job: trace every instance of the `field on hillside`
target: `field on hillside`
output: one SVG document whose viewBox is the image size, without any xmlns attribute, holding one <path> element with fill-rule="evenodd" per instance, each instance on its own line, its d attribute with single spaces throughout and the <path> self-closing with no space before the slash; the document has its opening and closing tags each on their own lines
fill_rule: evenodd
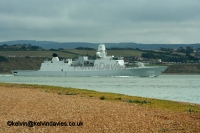
<svg viewBox="0 0 200 133">
<path fill-rule="evenodd" d="M 112 56 L 110 55 L 119 56 L 124 56 L 122 57 L 127 56 L 134 56 L 141 57 L 141 55 L 143 52 L 136 50 L 107 50 L 107 55 Z M 84 55 L 89 54 L 87 55 L 94 56 L 96 54 L 96 50 L 77 50 L 73 49 L 71 50 L 65 50 L 67 51 L 80 54 Z"/>
<path fill-rule="evenodd" d="M 72 58 L 78 55 L 86 55 L 86 54 L 90 56 L 94 56 L 96 54 L 96 50 L 83 50 L 69 49 L 65 49 L 67 50 L 59 51 L 53 51 L 49 50 L 39 51 L 0 51 L 0 55 L 9 56 L 14 56 L 18 57 L 22 56 L 26 56 L 35 57 L 33 56 L 40 57 L 48 57 L 48 58 L 52 57 L 52 56 L 53 53 L 57 53 L 59 57 L 68 58 Z M 111 55 L 118 56 L 132 56 L 141 57 L 141 55 L 143 52 L 136 50 L 107 50 L 107 54 L 111 56 Z"/>
<path fill-rule="evenodd" d="M 52 51 L 54 50 L 35 51 L 0 51 L 0 55 L 9 56 L 13 56 L 15 55 L 17 57 L 23 56 L 38 57 L 44 57 L 51 58 L 53 53 L 54 53 L 58 54 L 59 57 L 68 58 L 73 58 L 78 56 L 79 55 L 84 55 L 95 56 L 97 51 L 95 50 L 87 50 L 69 49 L 65 49 L 63 50 L 58 50 Z M 166 53 L 162 51 L 158 50 L 152 51 L 134 50 L 130 50 L 126 49 L 128 50 L 107 50 L 107 55 L 109 56 L 114 55 L 115 57 L 122 56 L 122 57 L 129 56 L 141 57 L 142 53 L 150 52 L 151 53 L 157 54 L 161 53 L 166 54 L 168 55 L 166 56 L 173 57 L 177 55 L 185 56 L 185 54 L 177 52 L 170 53 Z"/>
<path fill-rule="evenodd" d="M 53 53 L 57 53 L 60 57 L 69 57 L 67 58 L 72 57 L 75 55 L 73 54 L 67 53 L 59 51 L 50 51 L 44 50 L 46 51 L 0 51 L 0 55 L 3 55 L 7 57 L 12 56 L 20 57 L 24 56 L 35 57 L 44 57 L 51 58 Z"/>
<path fill-rule="evenodd" d="M 42 62 L 43 62 L 44 59 L 40 57 L 29 58 L 19 57 L 10 57 L 12 58 L 8 58 L 8 61 L 0 62 L 0 73 L 11 73 L 11 70 L 39 70 Z"/>
</svg>

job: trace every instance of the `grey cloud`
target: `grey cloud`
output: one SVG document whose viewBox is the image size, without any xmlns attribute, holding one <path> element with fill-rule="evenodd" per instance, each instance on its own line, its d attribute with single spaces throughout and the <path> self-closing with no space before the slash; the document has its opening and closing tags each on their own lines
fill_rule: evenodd
<svg viewBox="0 0 200 133">
<path fill-rule="evenodd" d="M 9 0 L 9 1 L 0 1 L 0 41 L 10 40 L 33 39 L 37 40 L 70 41 L 102 42 L 125 42 L 152 43 L 193 43 L 200 42 L 198 35 L 200 34 L 200 0 L 189 1 L 191 0 L 169 0 L 165 1 L 155 0 L 144 0 L 140 1 L 136 0 L 104 0 L 100 1 L 96 0 L 56 0 L 42 0 L 44 1 L 37 0 L 33 1 L 29 0 Z"/>
<path fill-rule="evenodd" d="M 195 18 L 199 20 L 200 18 L 199 11 L 200 13 L 200 3 L 199 1 L 195 1 L 193 2 L 189 1 L 183 2 L 185 1 L 179 0 L 173 1 L 169 0 L 165 2 L 156 0 L 147 1 L 143 2 L 139 1 L 133 1 L 129 0 L 131 1 L 122 1 L 124 2 L 119 1 L 105 2 L 106 1 L 99 3 L 91 2 L 90 4 L 82 3 L 78 3 L 78 5 L 73 7 L 72 7 L 70 11 L 69 9 L 70 17 L 84 20 L 91 19 L 101 21 L 107 21 L 112 20 L 117 21 L 128 21 L 126 20 L 135 21 L 182 21 Z"/>
</svg>

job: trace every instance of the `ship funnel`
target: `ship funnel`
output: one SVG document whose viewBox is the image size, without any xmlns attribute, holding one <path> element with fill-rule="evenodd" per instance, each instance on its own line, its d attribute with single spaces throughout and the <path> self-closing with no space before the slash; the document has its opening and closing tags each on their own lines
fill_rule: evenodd
<svg viewBox="0 0 200 133">
<path fill-rule="evenodd" d="M 54 52 L 52 56 L 54 57 L 58 57 L 59 56 L 55 53 Z"/>
<path fill-rule="evenodd" d="M 58 55 L 56 53 L 53 53 L 52 57 L 53 55 L 52 61 L 55 62 L 59 61 Z"/>
</svg>

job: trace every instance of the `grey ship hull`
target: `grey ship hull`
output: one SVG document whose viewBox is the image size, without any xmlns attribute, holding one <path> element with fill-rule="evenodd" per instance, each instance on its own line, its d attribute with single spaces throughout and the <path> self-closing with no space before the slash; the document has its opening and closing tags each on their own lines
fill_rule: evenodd
<svg viewBox="0 0 200 133">
<path fill-rule="evenodd" d="M 13 74 L 16 76 L 45 76 L 64 77 L 84 77 L 101 76 L 130 76 L 147 77 L 156 77 L 160 75 L 165 69 L 166 71 L 167 66 L 155 66 L 153 67 L 143 67 L 127 68 L 112 70 L 82 70 L 56 71 L 43 71 L 37 70 L 39 71 L 25 70 L 12 70 L 12 74 Z"/>
</svg>

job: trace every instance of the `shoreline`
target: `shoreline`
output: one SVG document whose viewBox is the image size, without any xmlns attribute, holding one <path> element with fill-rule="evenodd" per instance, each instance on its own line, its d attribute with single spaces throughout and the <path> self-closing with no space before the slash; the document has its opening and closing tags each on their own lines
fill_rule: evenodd
<svg viewBox="0 0 200 133">
<path fill-rule="evenodd" d="M 199 73 L 163 73 L 160 75 L 200 75 Z"/>
<path fill-rule="evenodd" d="M 56 87 L 52 86 L 38 85 L 14 84 L 0 83 L 0 113 L 1 111 L 0 128 L 0 132 L 74 132 L 196 132 L 200 131 L 199 123 L 200 125 L 200 105 L 196 105 L 171 101 L 129 96 L 125 95 L 110 93 L 105 93 L 94 91 L 84 90 L 72 88 Z M 24 126 L 8 126 L 7 123 L 9 121 L 19 122 L 34 121 L 51 122 L 49 121 L 57 122 L 59 121 L 68 123 L 72 122 L 83 122 L 82 126 L 36 126 L 32 127 Z"/>
<path fill-rule="evenodd" d="M 200 104 L 196 103 L 185 102 L 183 101 L 178 101 L 162 99 L 153 98 L 147 97 L 137 96 L 133 96 L 124 94 L 108 92 L 101 92 L 93 90 L 83 89 L 74 88 L 68 87 L 55 86 L 47 85 L 27 84 L 23 84 L 11 83 L 1 83 L 0 81 L 0 85 L 6 87 L 19 87 L 31 89 L 36 89 L 36 90 L 40 89 L 42 91 L 47 92 L 56 93 L 59 95 L 79 95 L 89 97 L 98 98 L 105 95 L 105 99 L 102 100 L 108 100 L 120 102 L 122 101 L 122 102 L 128 99 L 138 99 L 142 101 L 143 100 L 165 102 L 175 103 L 177 104 L 194 105 L 200 107 Z M 168 108 L 164 108 L 162 109 L 166 109 Z M 199 111 L 200 113 L 200 109 L 199 107 Z M 122 97 L 119 99 L 117 98 Z M 124 97 L 125 99 L 122 98 Z M 164 105 L 163 107 L 165 107 Z"/>
<path fill-rule="evenodd" d="M 161 73 L 161 75 L 200 75 L 200 73 Z M 11 73 L 0 73 L 0 75 L 14 75 Z"/>
<path fill-rule="evenodd" d="M 166 75 L 162 75 L 159 77 L 148 78 L 130 77 L 111 77 L 99 77 L 95 78 L 91 77 L 80 78 L 72 77 L 57 77 L 59 78 L 53 77 L 26 77 L 22 76 L 4 75 L 0 75 L 1 79 L 1 82 L 9 83 L 26 84 L 33 84 L 37 85 L 37 84 L 50 86 L 71 87 L 92 90 L 94 90 L 102 92 L 107 92 L 123 94 L 131 96 L 134 96 L 159 99 L 164 100 L 169 100 L 179 102 L 186 102 L 196 104 L 200 104 L 198 94 L 198 85 L 199 85 L 198 81 L 199 75 Z M 106 81 L 105 87 L 98 86 L 97 87 L 99 79 L 101 81 Z M 168 86 L 168 82 L 165 82 L 169 79 L 170 82 L 174 83 L 177 87 L 173 86 L 168 89 L 164 89 L 167 88 L 171 85 Z M 128 83 L 126 84 L 119 84 L 118 82 L 123 80 Z M 113 81 L 113 83 L 107 85 L 107 81 L 105 80 Z M 77 80 L 79 84 L 80 85 L 72 83 Z M 88 83 L 82 82 L 81 83 L 82 80 L 89 81 Z M 190 96 L 187 91 L 191 88 Z M 158 81 L 156 80 L 160 81 L 155 83 L 151 83 L 151 81 Z M 183 86 L 184 90 L 180 86 L 185 84 L 186 86 L 187 87 Z M 180 97 L 178 93 L 176 92 L 181 92 L 181 96 Z M 112 85 L 116 87 L 114 88 L 110 87 L 110 85 Z M 132 81 L 136 82 L 138 84 L 133 84 Z M 192 83 L 192 87 L 187 84 Z M 142 89 L 140 89 L 141 84 L 142 85 L 143 85 Z M 132 89 L 133 85 L 137 86 Z M 148 94 L 149 89 L 152 90 Z M 52 80 L 56 83 L 54 84 L 53 82 L 52 84 Z M 174 82 L 175 79 L 178 82 Z M 166 87 L 164 88 L 163 90 L 162 86 Z M 192 93 L 193 97 L 190 97 Z M 147 82 L 148 83 L 144 83 L 142 82 Z M 179 79 L 181 79 L 180 81 L 179 83 Z M 105 89 L 108 88 L 109 90 Z M 157 90 L 154 92 L 152 91 Z M 67 81 L 67 83 L 64 82 Z M 115 84 L 118 83 L 118 85 Z M 42 81 L 44 80 L 45 82 Z M 147 86 L 150 85 L 152 86 Z"/>
</svg>

